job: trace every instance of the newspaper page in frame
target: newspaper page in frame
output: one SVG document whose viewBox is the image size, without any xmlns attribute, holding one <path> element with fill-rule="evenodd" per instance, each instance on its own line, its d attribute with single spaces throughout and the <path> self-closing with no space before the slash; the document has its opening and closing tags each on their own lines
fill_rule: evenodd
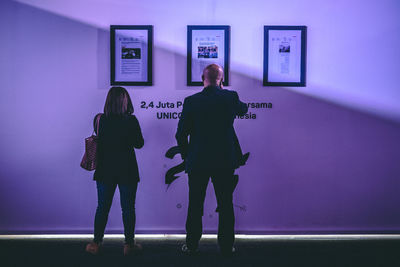
<svg viewBox="0 0 400 267">
<path fill-rule="evenodd" d="M 148 75 L 147 71 L 148 57 L 147 59 L 148 51 L 148 30 L 133 30 L 117 29 L 115 32 L 115 80 L 119 82 L 146 82 Z"/>
<path fill-rule="evenodd" d="M 192 30 L 192 63 L 191 70 L 192 82 L 202 82 L 202 74 L 205 67 L 209 65 L 214 63 L 224 67 L 225 41 L 224 30 Z"/>
<path fill-rule="evenodd" d="M 301 30 L 269 30 L 268 64 L 268 82 L 301 82 Z"/>
</svg>

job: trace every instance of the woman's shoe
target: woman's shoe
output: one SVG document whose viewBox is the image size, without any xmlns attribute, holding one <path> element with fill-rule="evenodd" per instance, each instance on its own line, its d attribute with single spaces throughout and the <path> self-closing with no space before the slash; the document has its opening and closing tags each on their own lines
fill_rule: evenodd
<svg viewBox="0 0 400 267">
<path fill-rule="evenodd" d="M 101 246 L 101 243 L 91 242 L 88 245 L 87 243 L 86 250 L 85 248 L 86 252 L 93 254 L 94 255 L 95 255 L 99 254 Z"/>
<path fill-rule="evenodd" d="M 138 252 L 142 250 L 142 245 L 135 242 L 131 244 L 124 244 L 124 254 L 125 256 L 133 254 Z"/>
</svg>

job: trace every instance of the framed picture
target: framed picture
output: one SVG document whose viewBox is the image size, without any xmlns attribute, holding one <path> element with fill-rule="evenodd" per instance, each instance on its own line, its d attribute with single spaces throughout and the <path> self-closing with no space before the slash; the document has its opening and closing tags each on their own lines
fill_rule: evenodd
<svg viewBox="0 0 400 267">
<path fill-rule="evenodd" d="M 202 74 L 205 67 L 214 63 L 220 65 L 224 70 L 224 76 L 223 85 L 229 85 L 229 69 L 230 35 L 230 26 L 223 25 L 203 26 L 195 25 L 187 25 L 187 86 L 203 86 L 202 78 Z"/>
<path fill-rule="evenodd" d="M 263 85 L 266 86 L 306 86 L 306 42 L 307 26 L 264 26 L 264 62 Z"/>
<path fill-rule="evenodd" d="M 145 85 L 152 85 L 152 58 L 153 36 L 153 25 L 147 25 L 133 26 L 129 25 L 110 25 L 110 50 L 111 59 L 110 63 L 111 69 L 111 85 L 126 85 L 130 86 Z"/>
</svg>

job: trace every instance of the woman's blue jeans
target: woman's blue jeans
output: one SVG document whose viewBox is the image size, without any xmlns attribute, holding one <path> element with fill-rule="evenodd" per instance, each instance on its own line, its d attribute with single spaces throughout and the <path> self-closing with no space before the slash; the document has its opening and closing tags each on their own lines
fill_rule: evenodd
<svg viewBox="0 0 400 267">
<path fill-rule="evenodd" d="M 113 198 L 117 185 L 112 183 L 107 183 L 96 181 L 97 185 L 98 203 L 96 211 L 94 226 L 94 242 L 99 243 L 103 241 L 104 233 L 105 229 L 108 219 L 108 215 L 112 204 Z M 137 187 L 137 183 L 132 184 L 118 184 L 118 186 L 120 193 L 120 201 L 122 212 L 122 216 L 124 227 L 125 243 L 134 243 L 135 220 L 136 222 L 135 209 L 135 202 Z"/>
</svg>

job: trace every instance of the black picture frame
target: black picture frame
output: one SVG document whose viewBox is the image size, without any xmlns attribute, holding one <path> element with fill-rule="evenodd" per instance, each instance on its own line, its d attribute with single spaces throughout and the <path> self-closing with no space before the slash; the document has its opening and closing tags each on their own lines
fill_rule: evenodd
<svg viewBox="0 0 400 267">
<path fill-rule="evenodd" d="M 153 25 L 110 25 L 110 81 L 111 85 L 141 86 L 149 86 L 153 85 L 153 75 L 152 71 L 153 65 Z M 116 80 L 116 57 L 115 44 L 116 30 L 133 30 L 131 31 L 140 30 L 147 30 L 147 79 L 144 81 L 133 80 L 131 81 L 120 81 Z"/>
<path fill-rule="evenodd" d="M 193 42 L 192 36 L 193 30 L 224 30 L 224 66 L 222 66 L 224 70 L 224 78 L 223 85 L 228 87 L 229 83 L 229 74 L 230 52 L 230 25 L 188 25 L 187 28 L 187 86 L 202 86 L 204 82 L 198 81 L 193 81 L 192 72 L 192 40 Z"/>
<path fill-rule="evenodd" d="M 273 86 L 302 87 L 306 87 L 306 60 L 307 26 L 264 26 L 264 51 L 263 74 L 263 86 Z M 268 72 L 269 64 L 269 30 L 290 31 L 296 30 L 301 32 L 301 40 L 300 42 L 301 46 L 301 50 L 300 54 L 301 58 L 300 63 L 300 82 L 289 82 L 285 81 L 279 82 L 275 81 L 271 82 L 268 76 L 269 70 Z"/>
</svg>

